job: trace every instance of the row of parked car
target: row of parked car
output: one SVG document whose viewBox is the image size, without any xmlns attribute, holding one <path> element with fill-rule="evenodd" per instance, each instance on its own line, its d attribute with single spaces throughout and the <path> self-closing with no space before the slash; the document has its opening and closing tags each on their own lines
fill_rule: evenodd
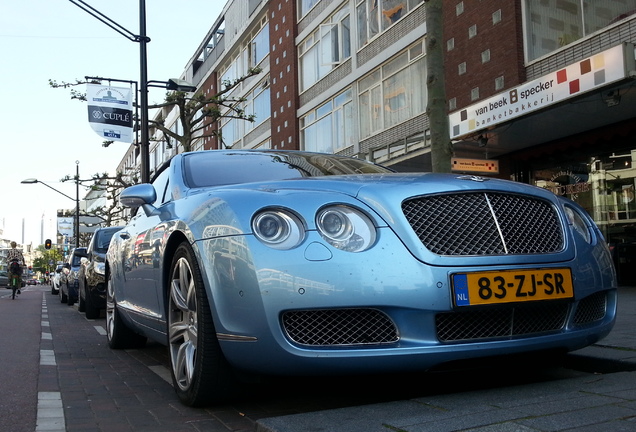
<svg viewBox="0 0 636 432">
<path fill-rule="evenodd" d="M 94 319 L 99 317 L 101 310 L 106 309 L 105 255 L 113 235 L 123 227 L 104 227 L 96 230 L 88 247 L 79 247 L 72 250 L 64 263 L 58 265 L 51 283 L 51 294 L 59 296 L 61 302 L 66 303 L 70 306 L 78 303 L 78 310 L 85 313 L 88 319 Z"/>
</svg>

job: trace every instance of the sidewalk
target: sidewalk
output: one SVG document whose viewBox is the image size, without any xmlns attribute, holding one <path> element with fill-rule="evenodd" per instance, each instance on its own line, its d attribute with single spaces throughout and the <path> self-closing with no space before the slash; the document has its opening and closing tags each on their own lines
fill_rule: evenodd
<svg viewBox="0 0 636 432">
<path fill-rule="evenodd" d="M 261 419 L 257 423 L 257 432 L 422 432 L 426 431 L 515 432 L 553 431 L 602 432 L 636 431 L 636 287 L 621 287 L 619 291 L 618 318 L 613 331 L 597 344 L 570 354 L 567 361 L 583 367 L 578 374 L 575 370 L 571 377 L 526 384 L 494 387 L 471 392 L 438 394 L 398 401 Z"/>
</svg>

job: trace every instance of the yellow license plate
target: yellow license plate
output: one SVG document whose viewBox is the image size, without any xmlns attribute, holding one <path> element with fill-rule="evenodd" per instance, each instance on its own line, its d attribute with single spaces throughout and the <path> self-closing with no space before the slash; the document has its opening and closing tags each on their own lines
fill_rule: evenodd
<svg viewBox="0 0 636 432">
<path fill-rule="evenodd" d="M 574 297 L 571 270 L 568 268 L 559 268 L 555 269 L 536 269 L 458 273 L 452 275 L 454 299 L 456 306 L 463 306 L 506 303 L 570 298 Z"/>
</svg>

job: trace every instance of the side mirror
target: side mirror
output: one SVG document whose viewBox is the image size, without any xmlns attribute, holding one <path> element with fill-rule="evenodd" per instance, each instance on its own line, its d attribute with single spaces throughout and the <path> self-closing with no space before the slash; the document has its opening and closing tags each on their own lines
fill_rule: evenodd
<svg viewBox="0 0 636 432">
<path fill-rule="evenodd" d="M 151 184 L 145 183 L 132 186 L 122 191 L 120 198 L 120 202 L 123 206 L 136 209 L 136 208 L 141 207 L 147 216 L 159 215 L 159 211 L 152 204 L 156 201 L 157 197 L 154 187 Z"/>
<path fill-rule="evenodd" d="M 132 186 L 125 189 L 120 196 L 120 202 L 124 207 L 136 208 L 145 205 L 153 204 L 156 200 L 156 192 L 154 188 L 151 184 L 145 183 Z"/>
</svg>

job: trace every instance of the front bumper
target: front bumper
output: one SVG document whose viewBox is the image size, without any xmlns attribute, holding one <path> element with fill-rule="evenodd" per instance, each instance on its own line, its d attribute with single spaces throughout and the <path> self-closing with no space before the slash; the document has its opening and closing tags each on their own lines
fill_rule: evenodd
<svg viewBox="0 0 636 432">
<path fill-rule="evenodd" d="M 373 249 L 360 253 L 350 253 L 328 248 L 315 233 L 310 233 L 302 249 L 287 251 L 272 251 L 250 236 L 234 237 L 232 241 L 243 248 L 245 253 L 228 253 L 218 240 L 202 241 L 198 250 L 202 262 L 208 263 L 203 269 L 218 336 L 224 353 L 233 366 L 246 370 L 278 374 L 304 374 L 374 372 L 429 369 L 442 363 L 465 359 L 554 349 L 569 351 L 587 346 L 606 336 L 614 325 L 616 314 L 616 289 L 613 269 L 606 265 L 601 252 L 568 262 L 524 262 L 522 256 L 516 264 L 477 266 L 469 258 L 451 258 L 452 266 L 432 266 L 415 259 L 389 230 L 384 229 Z M 574 291 L 574 298 L 566 301 L 551 300 L 490 306 L 454 307 L 450 278 L 452 274 L 467 271 L 546 268 L 572 268 Z M 378 326 L 374 320 L 381 325 L 384 333 L 379 337 L 374 333 Z"/>
</svg>

